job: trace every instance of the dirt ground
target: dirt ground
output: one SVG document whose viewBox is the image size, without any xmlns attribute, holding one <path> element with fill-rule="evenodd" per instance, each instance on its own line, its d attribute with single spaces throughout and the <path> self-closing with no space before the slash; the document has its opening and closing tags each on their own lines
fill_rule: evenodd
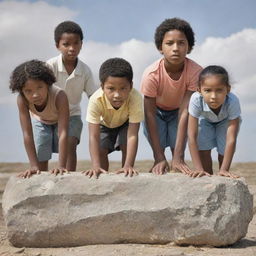
<svg viewBox="0 0 256 256">
<path fill-rule="evenodd" d="M 256 219 L 255 215 L 256 211 L 256 207 L 254 207 L 254 217 L 250 224 L 246 237 L 231 246 L 222 248 L 190 246 L 182 247 L 171 244 L 163 245 L 135 244 L 124 244 L 102 245 L 92 245 L 79 247 L 65 248 L 16 248 L 8 243 L 6 229 L 2 214 L 2 207 L 0 207 L 0 256 L 11 256 L 15 255 L 30 256 L 138 256 L 142 255 L 149 256 L 219 256 L 256 256 Z M 231 171 L 245 178 L 251 192 L 254 196 L 256 193 L 256 163 L 233 163 Z M 21 163 L 0 163 L 0 203 L 1 205 L 2 195 L 6 183 L 10 176 L 15 174 L 25 169 L 28 165 Z M 138 170 L 142 172 L 146 171 L 151 167 L 152 163 L 151 161 L 138 161 L 136 166 Z M 86 170 L 89 166 L 89 162 L 85 161 L 78 161 L 78 171 Z M 110 170 L 114 170 L 118 168 L 118 163 L 111 163 Z"/>
</svg>

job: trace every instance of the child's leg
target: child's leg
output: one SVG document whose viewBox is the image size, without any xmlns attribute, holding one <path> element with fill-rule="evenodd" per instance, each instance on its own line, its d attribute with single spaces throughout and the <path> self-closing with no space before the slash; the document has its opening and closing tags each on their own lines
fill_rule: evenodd
<svg viewBox="0 0 256 256">
<path fill-rule="evenodd" d="M 77 146 L 79 143 L 83 125 L 80 114 L 75 116 L 70 116 L 69 124 L 69 128 L 68 147 L 68 152 L 67 163 L 66 167 L 68 171 L 76 171 L 77 160 L 77 156 L 76 149 L 77 151 Z"/>
<path fill-rule="evenodd" d="M 72 136 L 73 137 L 68 137 L 68 150 L 67 163 L 66 167 L 68 171 L 76 171 L 77 160 L 77 156 L 76 149 L 77 151 L 77 146 L 79 142 L 77 138 Z"/>
<path fill-rule="evenodd" d="M 198 141 L 198 146 L 201 162 L 203 166 L 204 170 L 210 174 L 213 174 L 212 164 L 211 149 L 215 148 L 216 146 L 216 137 L 215 126 L 217 126 L 213 123 L 211 123 L 205 119 L 199 119 L 198 134 L 197 143 Z"/>
<path fill-rule="evenodd" d="M 223 161 L 224 156 L 220 154 L 218 154 L 219 170 L 220 169 Z"/>
<path fill-rule="evenodd" d="M 121 126 L 117 128 L 117 134 L 115 146 L 115 150 L 121 150 L 122 154 L 122 168 L 124 165 L 126 160 L 127 150 L 127 136 L 129 124 L 128 121 Z"/>
<path fill-rule="evenodd" d="M 40 171 L 48 171 L 48 160 L 50 160 L 53 152 L 58 152 L 58 144 L 57 129 L 57 125 L 48 125 L 34 119 L 32 119 L 32 123 L 34 139 L 35 146 L 39 163 L 39 167 Z"/>
<path fill-rule="evenodd" d="M 109 170 L 109 163 L 108 156 L 109 150 L 105 148 L 100 148 L 100 158 L 101 168 L 107 171 Z"/>
<path fill-rule="evenodd" d="M 48 161 L 41 161 L 43 162 L 39 162 L 39 170 L 42 171 L 48 171 Z"/>
<path fill-rule="evenodd" d="M 177 134 L 178 120 L 178 109 L 174 109 L 176 110 L 166 111 L 162 112 L 162 114 L 166 122 L 167 126 L 167 139 L 166 146 L 170 146 L 172 155 L 173 158 L 175 147 Z"/>
<path fill-rule="evenodd" d="M 158 136 L 159 140 L 159 142 L 164 152 L 167 146 L 169 146 L 169 142 L 167 136 L 167 129 L 168 129 L 167 125 L 167 121 L 165 119 L 165 115 L 161 112 L 166 112 L 157 108 L 156 113 L 156 114 L 157 134 L 153 134 L 152 136 Z M 145 120 L 143 123 L 142 121 L 143 128 L 143 132 L 150 145 L 151 145 L 150 139 L 147 126 Z"/>
<path fill-rule="evenodd" d="M 211 150 L 200 150 L 199 152 L 202 165 L 203 165 L 204 171 L 208 172 L 209 174 L 213 174 L 212 163 Z"/>
</svg>

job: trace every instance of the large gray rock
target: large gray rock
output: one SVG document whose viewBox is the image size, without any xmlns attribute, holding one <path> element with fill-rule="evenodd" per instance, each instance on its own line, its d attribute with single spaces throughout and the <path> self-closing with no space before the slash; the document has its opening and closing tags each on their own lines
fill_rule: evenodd
<svg viewBox="0 0 256 256">
<path fill-rule="evenodd" d="M 158 176 L 151 174 L 141 174 L 131 179 L 120 175 L 110 174 L 102 175 L 98 180 L 89 178 L 79 173 L 66 174 L 62 176 L 56 176 L 46 173 L 34 176 L 29 179 L 23 179 L 11 177 L 6 187 L 3 197 L 3 210 L 8 232 L 9 241 L 15 246 L 36 247 L 62 247 L 92 244 L 127 243 L 164 243 L 173 242 L 180 244 L 223 246 L 234 243 L 246 235 L 248 226 L 253 216 L 253 199 L 246 185 L 242 179 L 237 180 L 221 177 L 203 177 L 194 179 L 179 173 L 175 173 Z"/>
</svg>

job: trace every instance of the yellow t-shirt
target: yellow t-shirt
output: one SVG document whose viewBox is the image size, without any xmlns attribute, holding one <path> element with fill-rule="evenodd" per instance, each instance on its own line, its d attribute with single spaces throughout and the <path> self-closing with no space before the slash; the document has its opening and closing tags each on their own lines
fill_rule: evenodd
<svg viewBox="0 0 256 256">
<path fill-rule="evenodd" d="M 115 128 L 120 126 L 129 120 L 129 123 L 139 123 L 144 119 L 144 115 L 142 101 L 142 97 L 138 91 L 134 88 L 130 91 L 128 99 L 124 103 L 119 109 L 115 109 L 110 103 L 103 92 L 102 88 L 99 88 L 90 98 L 88 103 L 86 120 L 90 123 L 95 124 L 101 124 L 109 128 Z"/>
</svg>

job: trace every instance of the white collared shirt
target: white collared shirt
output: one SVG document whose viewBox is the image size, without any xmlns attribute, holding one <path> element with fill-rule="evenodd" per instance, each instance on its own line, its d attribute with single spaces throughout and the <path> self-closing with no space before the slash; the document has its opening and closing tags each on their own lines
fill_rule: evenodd
<svg viewBox="0 0 256 256">
<path fill-rule="evenodd" d="M 53 71 L 57 81 L 54 85 L 59 87 L 65 91 L 67 95 L 69 102 L 70 116 L 81 115 L 81 109 L 80 104 L 82 97 L 82 93 L 85 92 L 89 98 L 98 88 L 95 84 L 93 78 L 92 73 L 89 67 L 85 63 L 78 59 L 78 62 L 76 67 L 70 75 L 68 74 L 62 61 L 62 55 L 49 59 L 47 63 Z"/>
</svg>

